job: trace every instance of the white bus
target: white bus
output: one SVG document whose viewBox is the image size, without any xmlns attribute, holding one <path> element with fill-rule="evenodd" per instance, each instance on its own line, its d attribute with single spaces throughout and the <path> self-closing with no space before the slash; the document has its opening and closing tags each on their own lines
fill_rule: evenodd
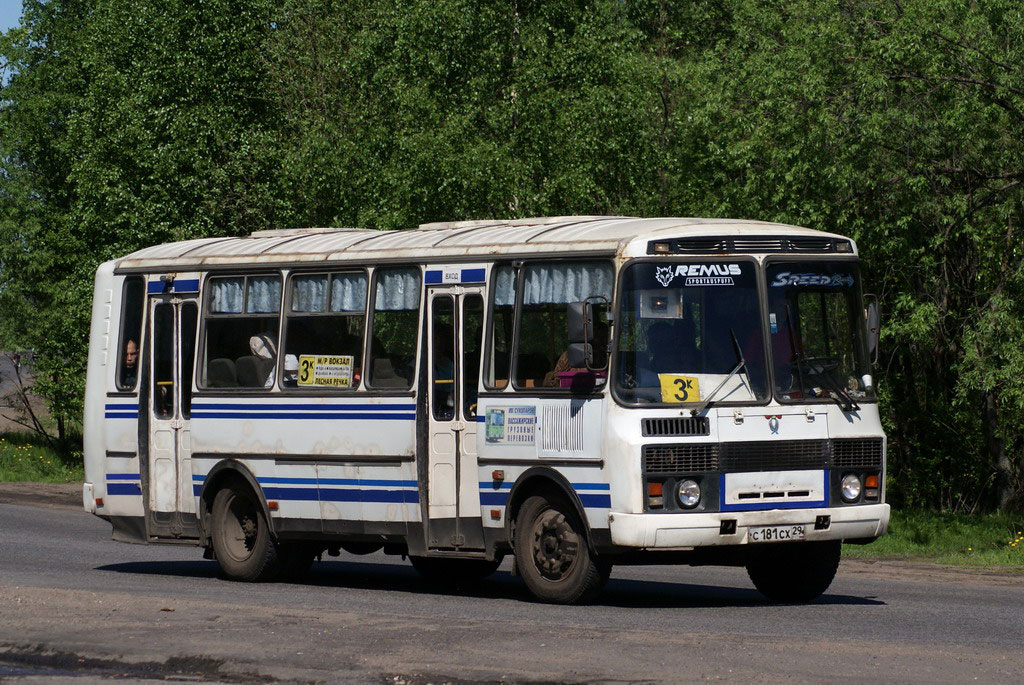
<svg viewBox="0 0 1024 685">
<path fill-rule="evenodd" d="M 868 543 L 887 531 L 890 507 L 884 503 L 885 444 L 870 367 L 877 340 L 877 306 L 864 304 L 855 243 L 846 237 L 786 225 L 736 220 L 578 216 L 433 224 L 392 232 L 345 228 L 263 231 L 249 237 L 201 239 L 151 247 L 103 264 L 96 274 L 86 393 L 84 507 L 111 523 L 116 541 L 199 545 L 229 579 L 256 581 L 300 574 L 325 552 L 404 554 L 426 576 L 449 579 L 487 576 L 509 553 L 529 590 L 543 601 L 570 603 L 594 598 L 615 565 L 660 563 L 745 566 L 758 590 L 774 601 L 808 601 L 828 589 L 838 565 L 841 543 Z"/>
</svg>

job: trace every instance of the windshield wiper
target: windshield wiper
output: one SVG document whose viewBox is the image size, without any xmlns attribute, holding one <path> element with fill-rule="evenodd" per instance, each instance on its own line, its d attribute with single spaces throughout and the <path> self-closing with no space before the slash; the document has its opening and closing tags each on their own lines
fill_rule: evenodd
<svg viewBox="0 0 1024 685">
<path fill-rule="evenodd" d="M 844 412 L 860 411 L 860 407 L 841 384 L 838 377 L 823 367 L 822 370 L 826 380 L 832 387 L 825 387 L 828 396 L 839 405 Z"/>
<path fill-rule="evenodd" d="M 713 401 L 713 399 L 717 394 L 728 382 L 732 378 L 738 373 L 740 369 L 746 367 L 746 363 L 736 336 L 733 329 L 730 327 L 730 333 L 734 346 L 734 350 L 737 357 L 737 363 L 724 380 L 710 393 L 706 397 L 701 404 L 691 410 L 691 416 L 696 416 L 705 410 Z"/>
</svg>

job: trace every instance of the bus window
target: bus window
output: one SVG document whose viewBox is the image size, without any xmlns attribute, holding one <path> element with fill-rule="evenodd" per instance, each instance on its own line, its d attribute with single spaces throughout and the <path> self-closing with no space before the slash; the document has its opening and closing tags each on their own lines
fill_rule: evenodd
<svg viewBox="0 0 1024 685">
<path fill-rule="evenodd" d="M 417 268 L 382 268 L 375 271 L 375 292 L 369 355 L 369 384 L 376 388 L 411 388 L 414 379 L 418 333 L 421 273 Z"/>
<path fill-rule="evenodd" d="M 455 409 L 455 363 L 454 352 L 455 348 L 454 299 L 449 296 L 440 296 L 431 300 L 431 320 L 432 332 L 431 361 L 433 370 L 431 402 L 434 419 L 441 421 L 454 419 Z"/>
<path fill-rule="evenodd" d="M 213 277 L 208 282 L 208 303 L 205 324 L 205 351 L 202 377 L 203 387 L 212 388 L 239 387 L 255 388 L 272 386 L 277 356 L 277 334 L 280 310 L 281 280 L 277 275 Z"/>
<path fill-rule="evenodd" d="M 297 274 L 291 279 L 290 304 L 284 331 L 284 369 L 283 383 L 284 387 L 351 389 L 357 388 L 361 380 L 367 288 L 366 273 Z"/>
<path fill-rule="evenodd" d="M 154 398 L 153 403 L 154 415 L 158 418 L 165 419 L 173 417 L 174 413 L 174 310 L 172 304 L 157 304 L 154 314 L 153 334 L 154 338 L 153 367 Z"/>
<path fill-rule="evenodd" d="M 195 349 L 198 313 L 198 308 L 195 302 L 186 302 L 182 305 L 181 322 L 181 367 L 182 385 L 181 412 L 182 418 L 190 418 L 192 392 L 193 370 L 195 358 Z"/>
<path fill-rule="evenodd" d="M 517 388 L 549 387 L 554 388 L 567 386 L 570 374 L 581 371 L 569 368 L 567 360 L 568 336 L 567 304 L 598 296 L 611 300 L 613 277 L 612 266 L 604 262 L 547 262 L 530 264 L 523 268 L 523 292 L 515 370 L 515 384 Z M 605 307 L 599 306 L 595 318 L 595 366 L 604 366 L 608 334 Z"/>
<path fill-rule="evenodd" d="M 491 389 L 502 389 L 507 387 L 510 376 L 510 368 L 513 337 L 514 311 L 516 290 L 515 285 L 515 272 L 511 266 L 503 265 L 494 269 L 493 289 L 492 326 L 490 333 L 490 351 L 485 379 L 485 386 Z"/>
<path fill-rule="evenodd" d="M 483 319 L 483 298 L 476 294 L 468 294 L 463 301 L 462 329 L 463 337 L 462 359 L 464 364 L 463 371 L 463 413 L 466 419 L 474 419 L 476 415 L 476 407 L 478 399 L 478 390 L 480 363 L 482 347 Z"/>
<path fill-rule="evenodd" d="M 145 284 L 141 276 L 130 276 L 125 279 L 122 295 L 122 308 L 121 317 L 122 325 L 117 368 L 117 390 L 128 391 L 134 390 L 137 384 L 141 343 L 140 337 L 143 313 L 143 304 L 145 293 Z"/>
</svg>

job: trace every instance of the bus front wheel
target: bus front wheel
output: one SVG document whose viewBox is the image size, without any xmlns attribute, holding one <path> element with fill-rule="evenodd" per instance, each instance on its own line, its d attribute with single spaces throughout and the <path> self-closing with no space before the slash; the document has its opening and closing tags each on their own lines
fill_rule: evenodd
<svg viewBox="0 0 1024 685">
<path fill-rule="evenodd" d="M 828 589 L 837 571 L 841 554 L 841 541 L 799 542 L 751 546 L 748 550 L 746 569 L 751 580 L 759 591 L 769 599 L 776 602 L 793 603 L 808 602 L 818 597 Z"/>
<path fill-rule="evenodd" d="M 258 500 L 249 487 L 236 483 L 230 483 L 216 493 L 211 510 L 211 537 L 217 561 L 224 575 L 229 579 L 248 582 L 257 582 L 271 579 L 277 575 L 280 569 L 280 562 L 277 546 L 271 535 L 268 523 Z"/>
<path fill-rule="evenodd" d="M 518 571 L 532 594 L 542 601 L 561 604 L 574 604 L 588 601 L 596 597 L 609 577 L 611 566 L 593 558 L 588 547 L 583 526 L 576 513 L 563 499 L 532 496 L 524 502 L 517 517 L 513 544 Z"/>
</svg>

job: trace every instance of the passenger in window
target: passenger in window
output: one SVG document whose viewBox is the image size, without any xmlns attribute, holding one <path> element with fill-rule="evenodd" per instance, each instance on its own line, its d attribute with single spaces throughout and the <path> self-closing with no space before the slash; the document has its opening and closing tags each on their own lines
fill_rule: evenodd
<svg viewBox="0 0 1024 685">
<path fill-rule="evenodd" d="M 577 384 L 573 382 L 573 375 L 583 373 L 593 374 L 592 370 L 585 367 L 570 367 L 568 360 L 568 349 L 561 354 L 552 370 L 545 374 L 543 382 L 543 387 L 571 387 Z M 609 325 L 598 320 L 595 324 L 591 345 L 593 352 L 594 366 L 601 367 L 605 365 L 609 335 Z"/>
<path fill-rule="evenodd" d="M 121 385 L 126 388 L 134 388 L 136 384 L 138 373 L 138 346 L 134 339 L 129 339 L 125 345 L 124 360 L 124 364 L 122 372 L 122 381 Z"/>
<path fill-rule="evenodd" d="M 284 358 L 283 385 L 287 387 L 296 387 L 298 382 L 298 374 L 299 368 L 298 357 L 293 354 L 286 354 Z"/>
<path fill-rule="evenodd" d="M 261 385 L 266 388 L 273 387 L 273 374 L 276 362 L 277 347 L 276 342 L 276 336 L 272 333 L 268 332 L 255 335 L 250 338 L 250 349 L 255 360 L 254 369 L 256 382 L 246 384 L 257 387 Z"/>
</svg>

